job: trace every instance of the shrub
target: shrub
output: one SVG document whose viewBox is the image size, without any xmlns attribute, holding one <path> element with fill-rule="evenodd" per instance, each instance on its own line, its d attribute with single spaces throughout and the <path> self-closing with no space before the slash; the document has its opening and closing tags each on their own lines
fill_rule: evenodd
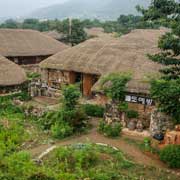
<svg viewBox="0 0 180 180">
<path fill-rule="evenodd" d="M 73 129 L 68 123 L 64 122 L 60 123 L 57 123 L 51 127 L 52 136 L 55 138 L 60 139 L 62 139 L 69 136 L 73 134 Z"/>
<path fill-rule="evenodd" d="M 81 106 L 83 107 L 83 108 L 85 112 L 88 116 L 99 117 L 103 117 L 105 109 L 104 107 L 99 105 L 86 104 Z"/>
<path fill-rule="evenodd" d="M 126 84 L 131 80 L 131 76 L 130 74 L 112 73 L 106 76 L 101 79 L 101 87 L 105 94 L 113 100 L 118 101 L 124 101 L 125 97 L 126 89 Z"/>
<path fill-rule="evenodd" d="M 99 131 L 105 134 L 106 136 L 111 137 L 118 137 L 120 135 L 122 128 L 121 124 L 120 123 L 106 124 L 105 122 L 101 121 L 99 125 Z"/>
<path fill-rule="evenodd" d="M 169 167 L 174 168 L 180 168 L 180 145 L 169 145 L 167 146 L 163 149 L 160 151 L 160 159 L 166 163 L 167 163 Z"/>
<path fill-rule="evenodd" d="M 133 110 L 130 110 L 126 111 L 126 114 L 127 118 L 131 119 L 136 118 L 140 117 L 139 116 L 138 112 Z"/>
<path fill-rule="evenodd" d="M 63 103 L 65 108 L 69 110 L 71 110 L 75 108 L 78 103 L 78 101 L 80 97 L 80 92 L 78 88 L 79 87 L 77 87 L 74 85 L 67 85 L 69 86 L 65 86 L 63 89 L 64 102 Z"/>
<path fill-rule="evenodd" d="M 53 177 L 51 177 L 45 174 L 46 173 L 39 172 L 37 173 L 35 173 L 31 175 L 28 179 L 29 180 L 55 180 L 55 178 Z"/>
<path fill-rule="evenodd" d="M 15 153 L 6 158 L 7 172 L 14 177 L 19 177 L 20 180 L 20 177 L 25 177 L 29 176 L 35 169 L 35 166 L 32 160 L 31 161 L 31 156 L 26 152 L 17 152 L 19 153 Z M 25 179 L 27 178 L 23 178 Z"/>
</svg>

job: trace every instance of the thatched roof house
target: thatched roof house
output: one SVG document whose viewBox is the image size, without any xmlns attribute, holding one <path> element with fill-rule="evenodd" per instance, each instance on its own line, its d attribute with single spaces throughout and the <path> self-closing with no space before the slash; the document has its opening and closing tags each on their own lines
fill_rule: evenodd
<svg viewBox="0 0 180 180">
<path fill-rule="evenodd" d="M 33 30 L 12 29 L 11 29 L 0 29 L 0 53 L 2 56 L 9 57 L 29 56 L 45 56 L 52 55 L 63 50 L 67 48 L 67 46 L 40 32 Z"/>
<path fill-rule="evenodd" d="M 134 93 L 140 93 L 147 94 L 149 91 L 149 85 L 146 80 L 147 80 L 147 76 L 158 73 L 158 72 L 162 65 L 160 65 L 151 61 L 147 58 L 147 53 L 155 53 L 160 50 L 157 47 L 159 37 L 167 31 L 164 30 L 134 30 L 130 33 L 122 36 L 119 40 L 111 37 L 95 38 L 89 40 L 70 49 L 65 50 L 55 55 L 50 57 L 44 61 L 40 64 L 41 68 L 45 69 L 54 70 L 58 70 L 72 72 L 76 72 L 86 74 L 90 74 L 94 75 L 101 76 L 114 72 L 128 72 L 132 74 L 132 79 L 128 85 L 128 91 Z M 93 91 L 98 91 L 98 87 L 99 81 L 98 81 L 91 87 Z"/>
<path fill-rule="evenodd" d="M 10 61 L 4 57 L 2 56 L 0 56 L 0 87 L 15 86 L 23 84 L 26 80 L 26 75 L 24 70 L 18 65 Z"/>
<path fill-rule="evenodd" d="M 11 29 L 0 29 L 0 54 L 15 63 L 22 66 L 27 72 L 40 72 L 38 64 L 42 61 L 50 56 L 55 54 L 69 47 L 66 45 L 40 32 L 33 30 Z"/>
</svg>

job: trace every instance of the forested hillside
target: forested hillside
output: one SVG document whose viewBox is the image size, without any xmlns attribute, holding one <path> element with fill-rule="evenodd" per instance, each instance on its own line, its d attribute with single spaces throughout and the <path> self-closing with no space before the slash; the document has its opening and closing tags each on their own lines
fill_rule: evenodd
<svg viewBox="0 0 180 180">
<path fill-rule="evenodd" d="M 69 17 L 86 19 L 87 18 L 93 19 L 96 18 L 103 20 L 109 20 L 116 19 L 119 15 L 120 14 L 131 14 L 129 13 L 136 15 L 138 14 L 135 8 L 135 6 L 139 4 L 139 5 L 146 6 L 149 4 L 149 0 L 97 0 L 90 0 L 92 1 L 86 0 L 70 0 L 63 4 L 58 4 L 48 7 L 41 9 L 39 9 L 27 16 L 28 17 L 38 18 L 43 19 L 55 19 L 53 18 L 63 19 Z"/>
</svg>

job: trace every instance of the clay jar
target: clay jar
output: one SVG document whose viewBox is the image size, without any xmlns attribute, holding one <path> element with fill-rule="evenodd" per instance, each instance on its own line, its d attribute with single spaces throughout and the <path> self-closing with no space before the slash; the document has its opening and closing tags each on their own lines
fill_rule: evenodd
<svg viewBox="0 0 180 180">
<path fill-rule="evenodd" d="M 137 121 L 135 119 L 131 119 L 128 124 L 128 129 L 132 131 L 136 129 L 136 127 Z"/>
<path fill-rule="evenodd" d="M 143 125 L 141 121 L 138 121 L 136 127 L 136 128 L 138 132 L 142 132 L 143 130 Z"/>
</svg>

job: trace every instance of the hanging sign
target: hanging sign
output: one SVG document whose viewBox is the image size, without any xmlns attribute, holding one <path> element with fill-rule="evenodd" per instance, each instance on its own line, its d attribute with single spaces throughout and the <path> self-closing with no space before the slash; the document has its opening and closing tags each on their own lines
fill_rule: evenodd
<svg viewBox="0 0 180 180">
<path fill-rule="evenodd" d="M 133 95 L 126 95 L 125 100 L 127 102 L 136 103 L 150 106 L 154 105 L 154 103 L 152 99 L 150 98 L 144 97 Z"/>
</svg>

